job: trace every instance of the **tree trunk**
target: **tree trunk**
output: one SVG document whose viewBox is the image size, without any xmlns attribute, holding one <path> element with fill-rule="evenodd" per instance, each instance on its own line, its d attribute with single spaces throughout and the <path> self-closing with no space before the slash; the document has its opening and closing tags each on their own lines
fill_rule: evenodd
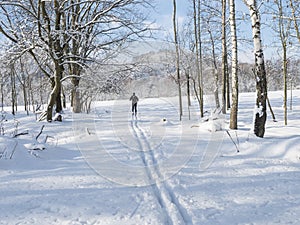
<svg viewBox="0 0 300 225">
<path fill-rule="evenodd" d="M 29 84 L 28 82 L 29 88 L 29 92 L 30 98 L 29 96 L 30 102 L 30 103 L 32 106 L 32 111 L 35 112 L 34 97 L 34 95 L 32 87 L 32 79 L 29 79 Z"/>
<path fill-rule="evenodd" d="M 201 104 L 200 109 L 201 117 L 204 117 L 204 101 L 203 94 L 204 96 L 203 85 L 203 63 L 202 48 L 202 44 L 201 27 L 201 0 L 198 0 L 198 15 L 197 32 L 198 38 L 199 44 L 198 42 L 199 48 L 198 47 L 199 53 L 199 78 L 198 76 L 199 93 Z"/>
<path fill-rule="evenodd" d="M 61 89 L 62 94 L 61 92 L 62 101 L 62 105 L 65 110 L 66 106 L 66 98 L 65 93 L 63 87 Z"/>
<path fill-rule="evenodd" d="M 237 124 L 238 104 L 238 61 L 237 40 L 236 28 L 235 9 L 235 0 L 229 0 L 230 10 L 230 22 L 231 32 L 232 52 L 232 103 L 230 117 L 230 129 L 237 129 Z"/>
<path fill-rule="evenodd" d="M 228 70 L 228 64 L 227 51 L 226 24 L 226 1 L 228 0 L 222 0 L 222 113 L 225 114 L 226 114 L 227 105 L 226 102 L 227 84 L 227 79 L 229 79 Z"/>
<path fill-rule="evenodd" d="M 287 113 L 287 47 L 285 42 L 283 45 L 283 59 L 282 63 L 283 69 L 283 75 L 284 91 L 284 124 L 287 125 L 287 116 L 288 118 Z"/>
<path fill-rule="evenodd" d="M 190 86 L 190 79 L 189 68 L 186 72 L 187 85 L 186 83 L 187 87 L 187 97 L 188 107 L 192 106 L 191 105 L 191 101 Z"/>
<path fill-rule="evenodd" d="M 255 63 L 256 85 L 256 91 L 257 95 L 256 100 L 256 110 L 254 113 L 254 132 L 257 137 L 263 138 L 265 133 L 265 126 L 267 115 L 266 111 L 267 89 L 266 72 L 265 67 L 263 50 L 261 40 L 260 18 L 258 9 L 256 5 L 256 0 L 244 0 L 249 9 L 251 18 L 254 48 L 255 58 Z"/>
<path fill-rule="evenodd" d="M 290 82 L 290 109 L 292 112 L 293 108 L 293 80 L 291 77 Z"/>
<path fill-rule="evenodd" d="M 56 105 L 55 112 L 57 113 L 61 113 L 63 110 L 61 98 L 61 84 L 60 82 L 59 87 L 56 97 L 55 104 Z"/>
<path fill-rule="evenodd" d="M 199 102 L 200 105 L 200 99 L 199 95 L 197 91 L 197 85 L 195 79 L 192 78 L 193 85 L 193 89 L 198 102 Z"/>
<path fill-rule="evenodd" d="M 276 119 L 274 112 L 273 112 L 269 98 L 267 96 L 267 103 L 270 110 L 272 116 L 273 122 L 277 122 Z"/>
<path fill-rule="evenodd" d="M 186 77 L 187 81 L 186 86 L 187 84 L 187 97 L 188 111 L 189 121 L 191 118 L 190 108 L 191 104 L 190 89 L 190 80 L 189 69 L 188 69 L 184 72 L 186 72 Z"/>
<path fill-rule="evenodd" d="M 197 4 L 196 1 L 197 0 L 193 0 L 193 13 L 194 31 L 195 41 L 196 51 L 196 67 L 197 77 L 198 81 L 199 97 L 197 95 L 197 99 L 199 103 L 200 111 L 200 115 L 201 119 L 204 115 L 203 104 L 203 98 L 202 69 L 202 52 L 200 26 L 201 19 L 200 14 L 200 0 L 197 1 Z M 196 88 L 195 91 L 196 93 Z"/>
<path fill-rule="evenodd" d="M 16 95 L 17 97 L 16 90 L 16 86 L 15 75 L 13 65 L 11 65 L 11 71 L 10 75 L 11 81 L 11 90 L 12 106 L 12 114 L 15 115 L 17 107 L 17 102 Z"/>
<path fill-rule="evenodd" d="M 227 67 L 227 72 L 226 87 L 226 93 L 227 91 L 226 96 L 227 111 L 228 110 L 231 108 L 231 104 L 230 91 L 230 80 L 228 68 Z"/>
<path fill-rule="evenodd" d="M 290 5 L 292 13 L 292 18 L 294 25 L 294 26 L 296 33 L 297 38 L 300 44 L 300 33 L 299 29 L 298 20 L 299 20 L 298 15 L 293 2 L 295 0 L 290 0 Z"/>
<path fill-rule="evenodd" d="M 79 84 L 79 79 L 77 78 L 72 78 L 72 83 L 73 85 L 71 94 L 72 96 L 72 104 L 73 112 L 76 113 L 80 113 L 82 109 L 81 104 L 80 93 L 78 88 Z"/>
<path fill-rule="evenodd" d="M 4 87 L 3 79 L 3 75 L 1 72 L 1 109 L 3 113 L 4 109 L 4 90 L 3 85 Z"/>
<path fill-rule="evenodd" d="M 181 85 L 180 71 L 179 58 L 179 46 L 177 34 L 176 16 L 176 0 L 173 0 L 173 22 L 174 34 L 174 38 L 176 54 L 176 70 L 178 86 L 179 102 L 179 112 L 180 122 L 182 119 L 183 111 L 182 106 L 182 102 Z"/>
<path fill-rule="evenodd" d="M 287 51 L 287 47 L 290 30 L 291 24 L 291 20 L 285 18 L 284 14 L 285 12 L 285 7 L 283 1 L 276 1 L 275 4 L 277 5 L 278 9 L 278 20 L 279 34 L 281 42 L 282 48 L 282 62 L 284 89 L 284 124 L 287 125 L 287 121 L 288 117 L 287 112 L 287 82 L 288 66 Z M 293 19 L 296 20 L 296 22 L 294 22 L 294 25 L 297 25 L 297 22 L 294 12 L 293 4 L 291 3 Z M 298 27 L 296 26 L 295 27 L 297 35 L 298 37 Z"/>
<path fill-rule="evenodd" d="M 27 92 L 25 82 L 25 80 L 23 84 L 21 84 L 23 91 L 24 106 L 24 110 L 28 113 L 26 114 L 29 115 L 28 106 Z"/>
<path fill-rule="evenodd" d="M 79 88 L 80 76 L 82 69 L 82 67 L 78 64 L 74 63 L 70 65 L 70 74 L 78 76 L 71 79 L 73 87 L 72 85 L 71 97 L 72 101 L 71 103 L 73 112 L 76 113 L 81 113 L 82 111 L 82 101 Z M 80 14 L 80 7 L 77 7 L 75 3 L 71 8 L 73 12 L 71 18 L 71 23 L 74 28 L 74 30 L 78 23 L 78 16 L 76 15 Z M 68 49 L 70 50 L 72 55 L 77 56 L 75 55 L 80 55 L 80 45 L 77 40 L 77 38 L 73 38 L 72 43 L 72 48 Z M 76 58 L 72 59 L 75 63 Z"/>
<path fill-rule="evenodd" d="M 59 113 L 62 111 L 61 96 L 60 97 L 61 89 L 61 83 L 62 71 L 63 71 L 61 66 L 60 65 L 56 67 L 56 69 L 55 74 L 53 82 L 53 88 L 50 94 L 49 101 L 47 107 L 47 121 L 50 122 L 52 121 L 52 117 L 53 109 L 54 105 L 56 105 L 56 112 Z"/>
<path fill-rule="evenodd" d="M 17 74 L 16 72 L 16 77 L 17 77 L 20 84 L 22 88 L 23 93 L 24 109 L 27 113 L 27 115 L 29 114 L 28 103 L 27 90 L 26 86 L 27 84 L 25 72 L 26 74 L 26 72 L 24 68 L 24 64 L 20 58 L 20 70 Z"/>
<path fill-rule="evenodd" d="M 39 87 L 39 93 L 40 101 L 40 105 L 43 105 L 44 104 L 43 97 L 43 92 L 44 94 L 43 89 L 43 80 L 41 76 L 39 79 L 40 82 L 38 83 L 40 84 Z"/>
<path fill-rule="evenodd" d="M 216 56 L 215 51 L 215 44 L 212 33 L 209 27 L 208 31 L 210 36 L 210 40 L 212 45 L 212 53 L 213 61 L 212 65 L 214 78 L 214 91 L 213 89 L 215 99 L 215 103 L 216 109 L 220 108 L 219 93 L 219 87 L 218 82 L 219 84 L 218 72 Z"/>
</svg>

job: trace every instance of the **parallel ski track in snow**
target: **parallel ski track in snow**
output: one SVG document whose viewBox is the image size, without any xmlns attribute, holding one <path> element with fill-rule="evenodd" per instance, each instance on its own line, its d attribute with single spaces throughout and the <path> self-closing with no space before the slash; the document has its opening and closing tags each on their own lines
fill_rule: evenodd
<svg viewBox="0 0 300 225">
<path fill-rule="evenodd" d="M 159 181 L 162 177 L 157 160 L 151 147 L 151 145 L 147 138 L 143 129 L 138 125 L 138 121 L 133 120 L 131 123 L 131 127 L 138 143 L 140 149 L 139 153 L 145 167 L 146 173 L 147 175 L 154 194 L 157 200 L 164 218 L 164 224 L 171 225 L 185 225 L 192 224 L 191 218 L 189 216 L 184 207 L 182 207 L 179 201 L 175 195 L 168 181 Z"/>
</svg>

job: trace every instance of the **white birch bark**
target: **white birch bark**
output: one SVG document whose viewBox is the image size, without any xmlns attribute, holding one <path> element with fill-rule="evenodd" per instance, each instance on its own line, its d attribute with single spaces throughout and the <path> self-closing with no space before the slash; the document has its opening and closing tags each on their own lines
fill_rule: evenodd
<svg viewBox="0 0 300 225">
<path fill-rule="evenodd" d="M 249 10 L 251 19 L 254 50 L 255 60 L 256 87 L 257 96 L 256 101 L 256 107 L 254 113 L 254 132 L 256 136 L 260 137 L 264 137 L 265 129 L 265 125 L 267 116 L 266 111 L 267 87 L 266 74 L 264 60 L 263 47 L 261 41 L 260 17 L 258 9 L 256 5 L 256 0 L 243 0 L 247 6 Z"/>
<path fill-rule="evenodd" d="M 229 0 L 230 16 L 229 15 L 231 33 L 232 51 L 232 103 L 230 117 L 230 129 L 237 129 L 237 124 L 238 104 L 238 61 L 237 40 L 236 28 L 235 11 L 235 0 Z"/>
</svg>

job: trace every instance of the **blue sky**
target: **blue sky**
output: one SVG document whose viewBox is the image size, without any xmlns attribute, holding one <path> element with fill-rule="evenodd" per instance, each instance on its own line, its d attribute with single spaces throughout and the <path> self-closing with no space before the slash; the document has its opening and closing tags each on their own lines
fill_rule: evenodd
<svg viewBox="0 0 300 225">
<path fill-rule="evenodd" d="M 169 39 L 172 38 L 173 32 L 172 16 L 173 12 L 173 0 L 154 0 L 157 7 L 157 11 L 152 13 L 152 18 L 156 20 L 157 25 L 161 26 L 165 30 L 160 37 L 163 39 L 169 34 Z M 265 58 L 270 58 L 274 55 L 274 51 L 272 47 L 271 42 L 274 38 L 269 28 L 263 27 L 262 31 L 262 35 L 263 43 L 268 47 L 264 49 Z M 183 23 L 183 21 L 187 19 L 187 15 L 190 8 L 191 3 L 187 0 L 176 0 L 177 6 L 177 13 L 179 25 Z M 249 62 L 253 62 L 253 54 L 252 50 L 253 50 L 251 43 L 247 44 L 243 43 L 240 43 L 239 50 L 239 55 L 240 61 L 245 62 L 245 61 Z M 252 35 L 251 26 L 251 21 L 247 20 L 240 25 L 239 30 L 240 34 L 243 38 L 245 37 L 251 39 Z M 248 9 L 242 0 L 236 0 L 236 10 L 240 12 L 240 16 L 242 13 L 249 14 Z"/>
<path fill-rule="evenodd" d="M 173 30 L 172 18 L 173 14 L 173 0 L 154 0 L 154 1 L 156 5 L 156 11 L 153 12 L 151 20 L 152 19 L 154 19 L 158 26 L 160 26 L 165 32 L 165 36 L 167 32 L 172 32 Z M 188 0 L 176 0 L 177 8 L 177 16 L 179 23 L 183 22 L 186 18 L 188 13 Z"/>
</svg>

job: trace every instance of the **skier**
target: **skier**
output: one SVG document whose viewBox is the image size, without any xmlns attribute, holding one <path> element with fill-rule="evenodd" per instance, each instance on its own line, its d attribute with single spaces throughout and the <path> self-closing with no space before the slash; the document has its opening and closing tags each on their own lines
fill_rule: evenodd
<svg viewBox="0 0 300 225">
<path fill-rule="evenodd" d="M 139 99 L 135 94 L 134 92 L 133 94 L 130 98 L 129 100 L 132 101 L 132 117 L 134 114 L 136 118 L 137 116 L 137 103 L 139 100 Z"/>
</svg>

